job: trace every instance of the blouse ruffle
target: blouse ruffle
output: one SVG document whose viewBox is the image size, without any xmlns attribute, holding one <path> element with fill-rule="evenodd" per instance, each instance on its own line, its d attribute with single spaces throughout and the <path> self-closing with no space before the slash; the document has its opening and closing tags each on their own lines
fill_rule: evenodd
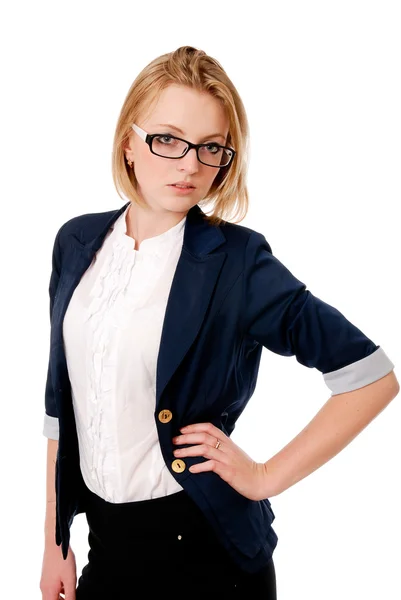
<svg viewBox="0 0 401 600">
<path fill-rule="evenodd" d="M 135 250 L 135 240 L 126 234 L 126 210 L 116 222 L 107 242 L 107 257 L 89 294 L 91 299 L 84 320 L 90 324 L 92 335 L 91 342 L 86 349 L 88 381 L 88 419 L 87 438 L 92 445 L 92 453 L 91 476 L 111 500 L 115 491 L 107 487 L 116 478 L 110 474 L 118 470 L 114 460 L 118 453 L 113 412 L 114 383 L 118 358 L 117 353 L 118 344 L 111 341 L 126 327 L 132 310 L 146 304 L 154 282 L 152 263 L 167 260 L 174 241 L 180 237 L 185 223 L 185 217 L 176 225 L 160 235 L 143 240 L 139 250 Z M 139 296 L 137 290 L 129 290 L 134 265 L 141 269 L 141 287 Z"/>
</svg>

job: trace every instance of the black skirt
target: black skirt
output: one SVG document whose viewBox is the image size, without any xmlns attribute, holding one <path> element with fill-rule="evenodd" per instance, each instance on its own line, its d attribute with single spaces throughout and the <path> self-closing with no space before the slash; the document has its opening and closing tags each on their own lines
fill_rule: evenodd
<svg viewBox="0 0 401 600">
<path fill-rule="evenodd" d="M 76 600 L 132 600 L 142 598 L 157 598 L 163 594 L 184 593 L 186 598 L 236 598 L 276 600 L 276 579 L 273 558 L 257 573 L 251 574 L 242 570 L 230 557 L 217 538 L 211 526 L 202 512 L 183 489 L 173 494 L 154 499 L 117 504 L 108 502 L 93 493 L 87 487 L 86 514 L 89 530 L 88 540 L 89 544 L 88 562 L 83 568 L 76 590 Z"/>
</svg>

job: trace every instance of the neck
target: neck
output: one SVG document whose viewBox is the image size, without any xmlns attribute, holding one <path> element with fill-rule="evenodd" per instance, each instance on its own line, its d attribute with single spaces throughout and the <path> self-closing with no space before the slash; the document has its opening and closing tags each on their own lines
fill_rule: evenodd
<svg viewBox="0 0 401 600">
<path fill-rule="evenodd" d="M 160 235 L 176 225 L 184 218 L 188 211 L 184 212 L 160 211 L 156 211 L 150 208 L 145 209 L 137 205 L 131 203 L 126 213 L 125 217 L 127 229 L 126 234 L 136 240 L 135 249 L 139 250 L 139 246 L 143 240 Z"/>
</svg>

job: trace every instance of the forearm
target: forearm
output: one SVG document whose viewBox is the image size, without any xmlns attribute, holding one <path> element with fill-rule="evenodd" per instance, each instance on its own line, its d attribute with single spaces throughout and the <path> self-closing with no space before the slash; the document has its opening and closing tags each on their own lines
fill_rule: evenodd
<svg viewBox="0 0 401 600">
<path fill-rule="evenodd" d="M 46 503 L 45 526 L 45 542 L 55 543 L 56 513 L 56 502 L 55 479 L 55 469 L 58 447 L 58 440 L 48 439 L 47 452 L 47 464 L 46 487 Z"/>
<path fill-rule="evenodd" d="M 270 497 L 281 493 L 316 470 L 337 454 L 346 446 L 381 412 L 398 393 L 399 385 L 393 371 L 374 383 L 353 391 L 332 396 L 304 429 L 287 445 L 265 463 L 266 477 L 267 484 L 271 490 Z"/>
</svg>

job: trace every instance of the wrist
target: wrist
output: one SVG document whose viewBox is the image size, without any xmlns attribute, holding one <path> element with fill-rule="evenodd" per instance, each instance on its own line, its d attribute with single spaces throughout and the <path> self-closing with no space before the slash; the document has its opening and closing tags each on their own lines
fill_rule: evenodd
<svg viewBox="0 0 401 600">
<path fill-rule="evenodd" d="M 265 498 L 270 498 L 279 495 L 284 489 L 278 476 L 278 470 L 273 465 L 270 458 L 269 460 L 262 464 L 264 473 L 264 488 Z"/>
<path fill-rule="evenodd" d="M 55 543 L 56 520 L 56 515 L 52 513 L 50 514 L 46 514 L 44 529 L 45 540 L 46 544 L 49 540 L 51 543 Z"/>
</svg>

